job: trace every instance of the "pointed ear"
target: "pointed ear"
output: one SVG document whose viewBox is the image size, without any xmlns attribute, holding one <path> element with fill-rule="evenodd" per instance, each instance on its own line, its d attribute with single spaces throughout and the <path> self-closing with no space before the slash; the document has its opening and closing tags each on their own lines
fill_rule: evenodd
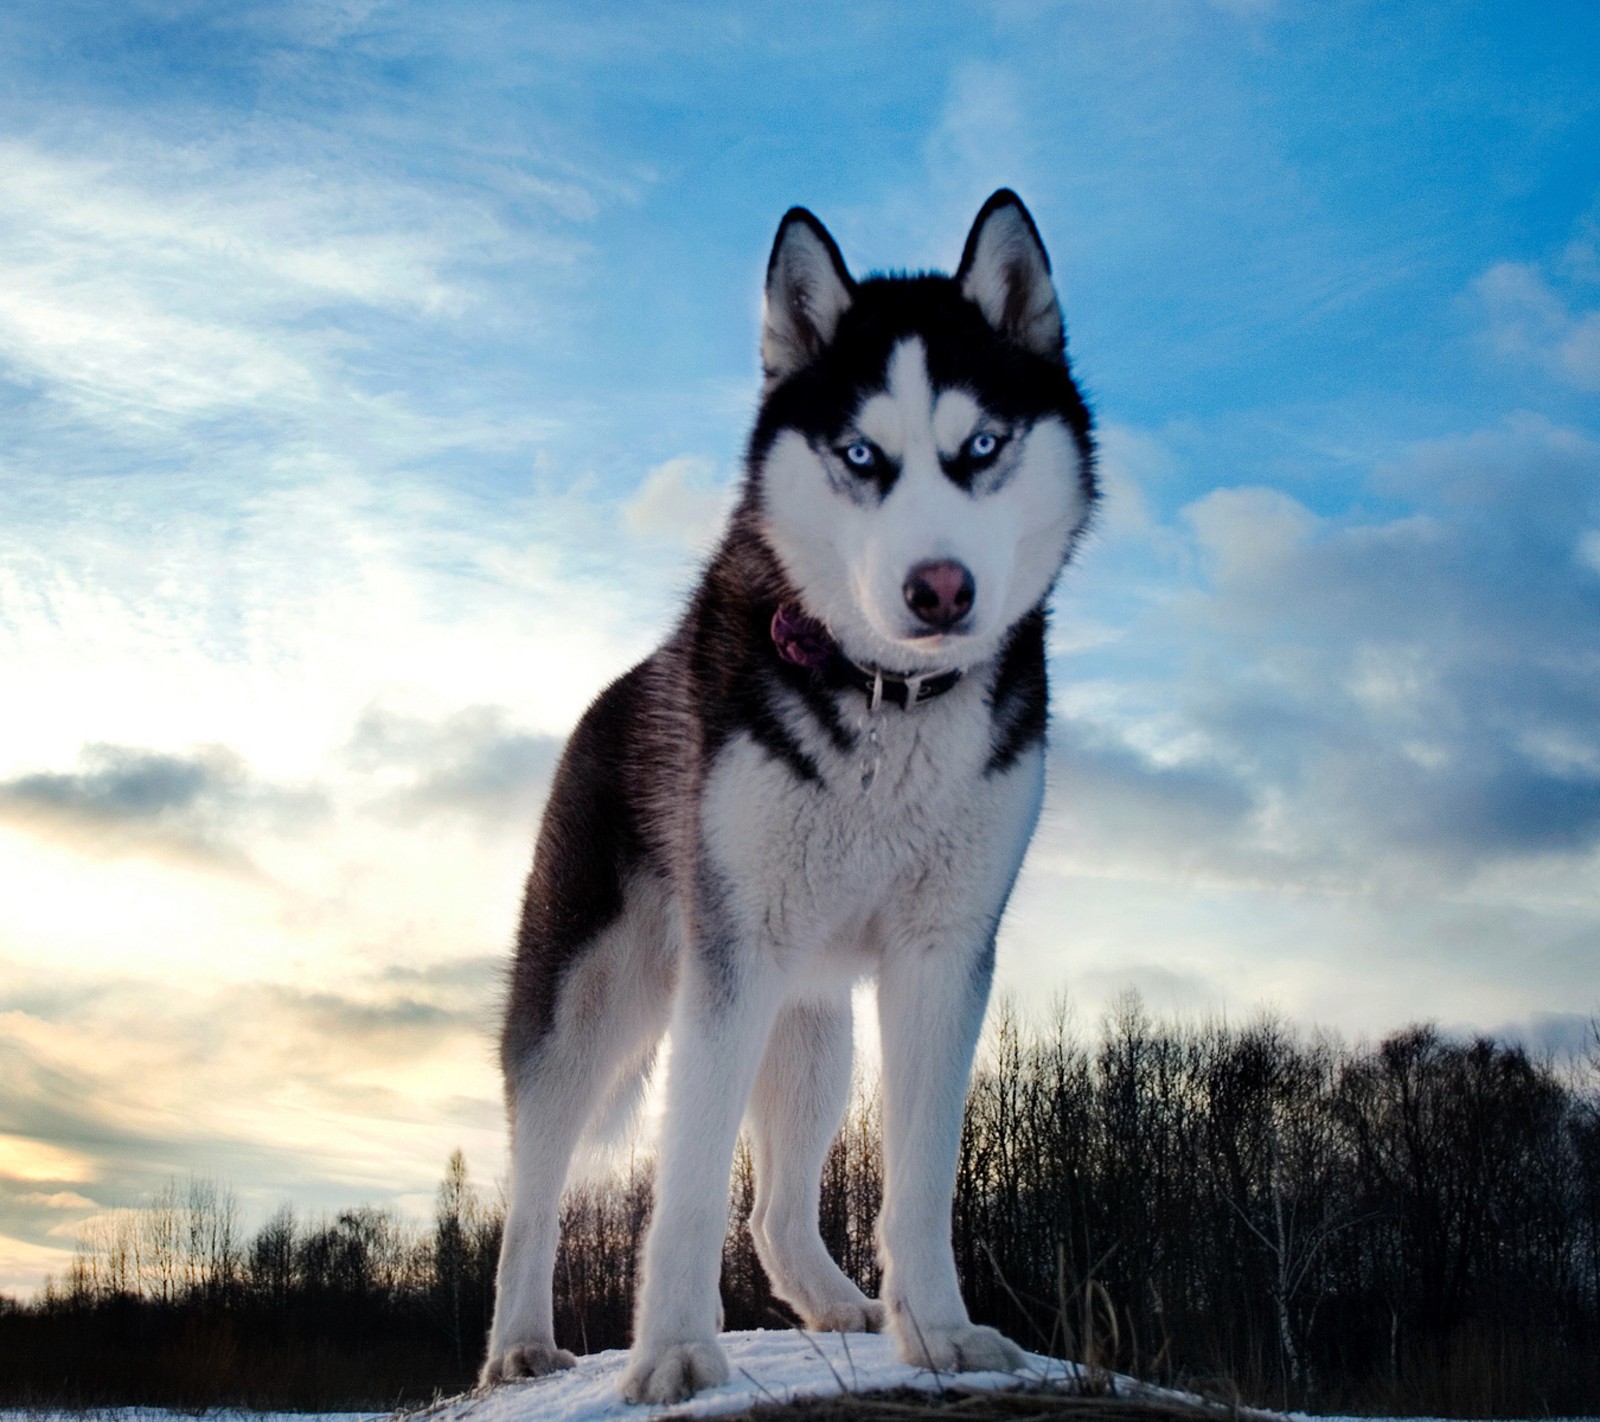
<svg viewBox="0 0 1600 1422">
<path fill-rule="evenodd" d="M 1040 355 L 1060 360 L 1064 350 L 1064 329 L 1050 274 L 1050 263 L 1030 214 L 1014 192 L 1003 188 L 992 195 L 980 211 L 969 234 L 956 276 L 963 295 L 978 306 L 988 321 L 1004 337 Z"/>
<path fill-rule="evenodd" d="M 769 387 L 810 362 L 832 341 L 840 317 L 852 302 L 856 287 L 831 236 L 811 212 L 796 206 L 785 215 L 778 230 L 767 271 L 761 356 Z"/>
</svg>

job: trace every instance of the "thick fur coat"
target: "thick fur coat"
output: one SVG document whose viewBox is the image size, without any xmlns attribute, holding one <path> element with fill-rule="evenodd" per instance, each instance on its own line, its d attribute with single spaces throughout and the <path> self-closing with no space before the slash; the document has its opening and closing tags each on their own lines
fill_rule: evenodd
<svg viewBox="0 0 1600 1422">
<path fill-rule="evenodd" d="M 551 1293 L 560 1191 L 584 1128 L 647 1069 L 663 1033 L 671 1033 L 666 1116 L 625 1396 L 664 1404 L 725 1380 L 717 1289 L 730 1161 L 741 1121 L 749 1119 L 758 1179 L 751 1233 L 775 1291 L 812 1329 L 890 1329 L 907 1361 L 944 1370 L 1016 1367 L 1016 1345 L 967 1318 L 950 1249 L 950 1212 L 964 1092 L 989 989 L 997 928 L 1041 805 L 1046 712 L 1045 601 L 1086 526 L 1095 497 L 1090 417 L 1071 376 L 1047 257 L 1022 202 L 1001 190 L 979 212 L 956 274 L 851 278 L 826 229 L 801 208 L 784 217 L 769 264 L 762 352 L 766 378 L 739 504 L 678 625 L 662 648 L 599 695 L 572 735 L 554 781 L 527 887 L 501 1046 L 512 1135 L 511 1193 L 485 1381 L 536 1375 L 573 1362 L 553 1337 Z M 827 1256 L 817 1231 L 820 1167 L 843 1110 L 851 1070 L 851 987 L 875 977 L 883 1054 L 885 1194 L 879 1229 L 883 1298 L 871 1300 Z"/>
</svg>

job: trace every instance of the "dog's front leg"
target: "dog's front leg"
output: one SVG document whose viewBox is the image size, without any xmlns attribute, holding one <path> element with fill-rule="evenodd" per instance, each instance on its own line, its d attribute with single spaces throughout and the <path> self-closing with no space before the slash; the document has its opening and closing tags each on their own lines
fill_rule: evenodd
<svg viewBox="0 0 1600 1422">
<path fill-rule="evenodd" d="M 883 962 L 878 989 L 883 1062 L 884 1204 L 877 1226 L 884 1273 L 881 1295 L 901 1358 L 909 1364 L 938 1371 L 977 1370 L 1015 1371 L 1025 1364 L 1023 1351 L 996 1330 L 971 1323 L 960 1294 L 951 1239 L 953 1196 L 963 1110 L 973 1054 L 986 1006 L 993 963 L 993 930 L 977 927 L 961 938 L 939 931 L 920 944 L 901 943 Z"/>
<path fill-rule="evenodd" d="M 623 1396 L 630 1402 L 670 1404 L 728 1380 L 727 1362 L 715 1338 L 720 1326 L 719 1272 L 728 1219 L 728 1176 L 740 1122 L 776 1013 L 780 986 L 769 955 L 743 940 L 714 913 L 692 937 L 684 955 L 671 1034 L 666 1113 L 651 1222 L 643 1252 L 643 1274 L 632 1348 L 622 1381 Z"/>
</svg>

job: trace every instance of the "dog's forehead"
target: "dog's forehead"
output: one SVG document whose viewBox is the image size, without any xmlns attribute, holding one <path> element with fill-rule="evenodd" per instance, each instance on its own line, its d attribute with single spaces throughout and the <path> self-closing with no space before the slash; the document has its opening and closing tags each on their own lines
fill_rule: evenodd
<svg viewBox="0 0 1600 1422">
<path fill-rule="evenodd" d="M 839 321 L 833 340 L 808 363 L 764 391 L 748 447 L 749 468 L 758 471 L 782 431 L 795 430 L 811 442 L 831 442 L 853 431 L 871 439 L 897 458 L 903 449 L 879 437 L 888 430 L 878 421 L 879 404 L 863 423 L 863 412 L 877 397 L 917 386 L 914 374 L 931 394 L 925 397 L 940 454 L 950 455 L 987 419 L 1009 428 L 1055 415 L 1068 426 L 1085 456 L 1091 450 L 1089 415 L 1064 361 L 1045 359 L 1002 337 L 952 278 L 933 274 L 864 277 Z M 909 341 L 920 349 L 921 361 L 911 361 L 902 351 Z M 904 429 L 904 418 L 896 417 L 887 428 Z"/>
<path fill-rule="evenodd" d="M 945 453 L 958 447 L 985 415 L 982 408 L 971 392 L 961 386 L 938 388 L 929 375 L 926 345 L 920 337 L 910 336 L 897 343 L 890 353 L 882 388 L 864 395 L 854 421 L 857 430 L 891 454 L 900 454 L 909 445 L 926 440 L 931 432 L 934 445 Z"/>
</svg>

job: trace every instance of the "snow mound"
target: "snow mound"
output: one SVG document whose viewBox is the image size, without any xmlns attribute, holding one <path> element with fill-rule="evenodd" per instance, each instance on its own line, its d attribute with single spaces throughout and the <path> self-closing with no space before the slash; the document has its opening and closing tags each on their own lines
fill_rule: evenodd
<svg viewBox="0 0 1600 1422">
<path fill-rule="evenodd" d="M 427 1422 L 639 1422 L 646 1418 L 711 1417 L 742 1411 L 758 1404 L 898 1388 L 937 1391 L 954 1387 L 975 1391 L 1000 1390 L 1044 1382 L 1071 1383 L 1078 1373 L 1072 1364 L 1031 1354 L 1024 1373 L 974 1372 L 938 1375 L 900 1363 L 891 1340 L 881 1334 L 753 1330 L 719 1335 L 730 1366 L 730 1382 L 674 1406 L 654 1409 L 625 1404 L 617 1389 L 627 1354 L 621 1349 L 581 1357 L 574 1368 L 536 1379 L 505 1383 L 492 1390 L 449 1400 L 427 1410 Z"/>
</svg>

